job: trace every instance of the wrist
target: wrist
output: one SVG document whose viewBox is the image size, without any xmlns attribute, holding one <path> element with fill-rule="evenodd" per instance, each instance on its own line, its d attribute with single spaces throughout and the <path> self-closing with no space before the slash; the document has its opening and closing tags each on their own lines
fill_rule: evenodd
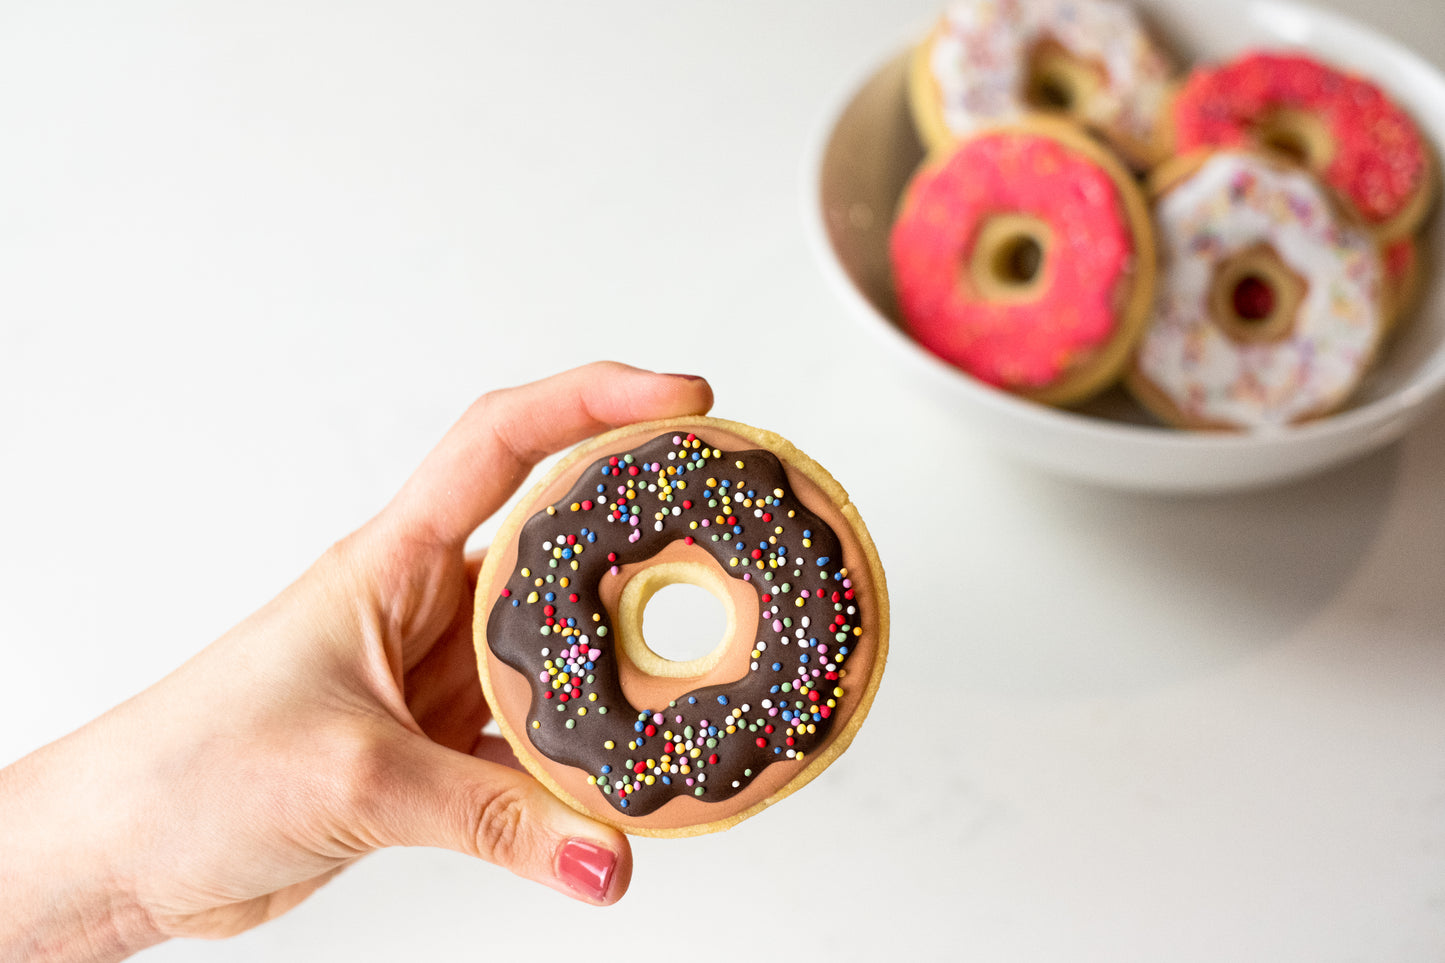
<svg viewBox="0 0 1445 963">
<path fill-rule="evenodd" d="M 83 730 L 24 758 L 0 771 L 0 893 L 5 893 L 5 909 L 0 914 L 0 963 L 15 961 L 56 963 L 121 960 L 164 939 L 131 889 L 118 879 L 113 861 L 114 827 L 105 826 L 105 816 L 120 800 L 89 792 L 96 765 L 71 758 L 75 742 L 84 740 Z"/>
<path fill-rule="evenodd" d="M 164 940 L 151 923 L 148 915 L 139 906 L 108 905 L 104 897 L 94 893 L 69 892 L 38 907 L 33 906 L 25 918 L 0 924 L 0 963 L 114 963 Z"/>
</svg>

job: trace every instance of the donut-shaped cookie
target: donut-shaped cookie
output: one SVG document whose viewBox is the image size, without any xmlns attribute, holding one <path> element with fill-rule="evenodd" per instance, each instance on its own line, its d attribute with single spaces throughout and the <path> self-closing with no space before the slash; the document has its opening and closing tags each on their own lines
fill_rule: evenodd
<svg viewBox="0 0 1445 963">
<path fill-rule="evenodd" d="M 1345 199 L 1383 240 L 1409 233 L 1426 214 L 1434 191 L 1433 159 L 1426 140 L 1409 115 L 1374 83 L 1297 53 L 1254 52 L 1218 66 L 1198 68 L 1186 79 L 1171 109 L 1177 151 L 1182 155 L 1201 148 L 1265 149 L 1281 153 L 1311 169 Z"/>
<path fill-rule="evenodd" d="M 1144 30 L 1131 6 L 1114 0 L 954 0 L 928 37 L 916 48 L 910 66 L 909 101 L 920 136 L 929 149 L 987 127 L 1015 123 L 1030 114 L 1041 112 L 1063 116 L 1100 134 L 1131 163 L 1147 168 L 1167 151 L 1165 116 L 1172 71 L 1166 58 Z"/>
<path fill-rule="evenodd" d="M 1137 399 L 1162 419 L 1176 426 L 1211 429 L 1264 429 L 1322 416 L 1340 407 L 1354 391 L 1374 357 L 1383 328 L 1380 254 L 1370 232 L 1332 204 L 1332 197 L 1308 171 L 1260 155 L 1224 152 L 1177 159 L 1156 171 L 1154 208 L 1161 266 L 1154 314 L 1125 382 Z"/>
<path fill-rule="evenodd" d="M 867 713 L 884 668 L 889 613 L 883 572 L 864 524 L 840 485 L 817 464 L 775 434 L 732 422 L 700 417 L 637 425 L 600 436 L 563 458 L 507 518 L 479 575 L 474 626 L 483 686 L 498 723 L 522 763 L 563 800 L 584 813 L 638 835 L 691 835 L 728 828 L 809 782 L 846 748 Z M 648 646 L 642 631 L 642 611 L 657 588 L 676 582 L 695 583 L 719 597 L 728 613 L 726 638 L 707 655 L 685 663 L 666 659 Z"/>
<path fill-rule="evenodd" d="M 1121 165 L 1099 145 L 1066 124 L 1034 122 L 1025 127 L 988 130 L 954 143 L 925 162 L 906 189 L 890 237 L 890 257 L 897 303 L 904 327 L 928 350 L 987 383 L 1043 403 L 1064 405 L 1079 402 L 1111 384 L 1119 375 L 1139 334 L 1151 299 L 1154 258 L 1152 234 L 1144 195 Z"/>
</svg>

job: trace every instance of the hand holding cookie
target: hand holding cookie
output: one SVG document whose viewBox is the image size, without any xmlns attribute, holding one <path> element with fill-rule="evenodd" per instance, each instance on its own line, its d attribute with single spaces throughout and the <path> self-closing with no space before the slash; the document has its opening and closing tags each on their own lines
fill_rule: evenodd
<svg viewBox="0 0 1445 963">
<path fill-rule="evenodd" d="M 481 559 L 466 557 L 464 544 L 477 526 L 501 506 L 542 456 L 607 429 L 647 419 L 700 415 L 712 402 L 706 381 L 603 363 L 483 397 L 456 424 L 389 505 L 367 525 L 337 544 L 278 597 L 156 685 L 66 737 L 0 771 L 0 888 L 7 896 L 0 922 L 0 959 L 117 959 L 172 936 L 223 937 L 285 913 L 352 861 L 381 846 L 437 846 L 479 857 L 591 903 L 612 903 L 626 891 L 631 871 L 630 849 L 623 834 L 566 806 L 529 775 L 506 763 L 506 745 L 480 732 L 491 713 L 479 686 L 471 635 L 474 582 Z"/>
</svg>

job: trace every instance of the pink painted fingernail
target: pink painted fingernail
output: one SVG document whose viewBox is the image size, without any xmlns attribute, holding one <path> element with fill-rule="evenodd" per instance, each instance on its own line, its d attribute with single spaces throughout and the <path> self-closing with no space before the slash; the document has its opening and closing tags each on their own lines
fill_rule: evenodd
<svg viewBox="0 0 1445 963">
<path fill-rule="evenodd" d="M 564 843 L 557 854 L 557 872 L 560 879 L 576 892 L 592 900 L 602 900 L 606 896 L 617 861 L 614 853 L 587 840 L 579 838 L 571 838 Z"/>
</svg>

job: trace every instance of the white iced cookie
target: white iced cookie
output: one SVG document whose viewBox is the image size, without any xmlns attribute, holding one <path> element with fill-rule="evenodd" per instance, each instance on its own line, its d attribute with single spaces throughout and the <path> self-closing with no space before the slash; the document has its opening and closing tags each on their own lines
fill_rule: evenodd
<svg viewBox="0 0 1445 963">
<path fill-rule="evenodd" d="M 909 87 L 910 103 L 919 132 L 928 148 L 988 126 L 1012 123 L 1028 114 L 1042 112 L 1061 114 L 1101 135 L 1131 163 L 1142 168 L 1156 162 L 1167 149 L 1168 137 L 1161 124 L 1170 92 L 1172 72 L 1168 60 L 1144 30 L 1132 8 L 1115 0 L 955 0 L 913 56 Z"/>
<path fill-rule="evenodd" d="M 1374 358 L 1385 324 L 1381 304 L 1382 258 L 1370 233 L 1337 209 L 1324 189 L 1307 171 L 1247 153 L 1213 153 L 1180 158 L 1157 171 L 1152 188 L 1161 266 L 1153 315 L 1125 382 L 1137 399 L 1164 421 L 1182 427 L 1213 429 L 1266 429 L 1305 421 L 1335 411 L 1351 396 Z"/>
</svg>

